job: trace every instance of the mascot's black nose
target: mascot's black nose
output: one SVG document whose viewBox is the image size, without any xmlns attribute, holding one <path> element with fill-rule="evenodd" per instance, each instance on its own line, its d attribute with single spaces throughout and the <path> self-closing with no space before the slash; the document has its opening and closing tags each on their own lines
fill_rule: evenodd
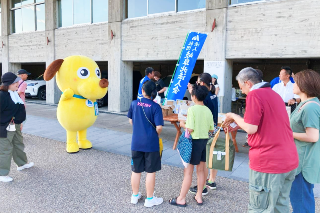
<svg viewBox="0 0 320 213">
<path fill-rule="evenodd" d="M 107 88 L 109 84 L 109 83 L 107 79 L 101 79 L 99 83 L 99 86 L 102 88 Z"/>
</svg>

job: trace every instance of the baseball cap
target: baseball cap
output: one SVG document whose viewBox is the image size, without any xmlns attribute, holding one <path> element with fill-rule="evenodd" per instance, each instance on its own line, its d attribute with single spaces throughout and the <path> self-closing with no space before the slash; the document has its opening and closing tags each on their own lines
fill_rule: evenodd
<svg viewBox="0 0 320 213">
<path fill-rule="evenodd" d="M 214 75 L 211 75 L 211 77 L 217 79 L 218 81 L 218 76 L 216 74 L 212 74 Z"/>
<path fill-rule="evenodd" d="M 18 71 L 18 75 L 23 74 L 31 75 L 32 74 L 28 72 L 24 69 L 21 69 Z"/>
<path fill-rule="evenodd" d="M 16 76 L 15 74 L 11 72 L 6 72 L 8 73 L 3 74 L 1 78 L 2 84 L 6 86 L 8 86 L 21 80 L 21 78 Z"/>
</svg>

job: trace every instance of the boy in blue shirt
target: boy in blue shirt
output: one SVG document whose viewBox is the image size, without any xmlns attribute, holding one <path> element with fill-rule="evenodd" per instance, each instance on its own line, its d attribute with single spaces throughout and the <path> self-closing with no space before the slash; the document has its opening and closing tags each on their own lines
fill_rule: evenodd
<svg viewBox="0 0 320 213">
<path fill-rule="evenodd" d="M 159 151 L 159 135 L 161 132 L 164 124 L 161 106 L 153 101 L 156 96 L 157 92 L 155 83 L 151 81 L 148 81 L 143 84 L 142 89 L 143 98 L 135 100 L 131 104 L 128 114 L 129 121 L 133 128 L 132 142 L 131 146 L 132 154 L 132 159 L 131 163 L 132 169 L 131 184 L 133 193 L 131 197 L 131 203 L 136 204 L 141 197 L 141 193 L 139 191 L 140 180 L 142 172 L 147 172 L 146 182 L 147 196 L 144 205 L 146 207 L 151 207 L 155 205 L 159 205 L 163 202 L 163 198 L 158 198 L 153 195 L 155 183 L 155 172 L 161 170 L 161 157 Z"/>
</svg>

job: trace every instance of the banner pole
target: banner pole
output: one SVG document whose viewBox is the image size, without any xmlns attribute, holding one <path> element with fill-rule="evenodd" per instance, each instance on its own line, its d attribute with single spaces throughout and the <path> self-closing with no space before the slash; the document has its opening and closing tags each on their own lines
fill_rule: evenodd
<svg viewBox="0 0 320 213">
<path fill-rule="evenodd" d="M 170 82 L 167 93 L 165 99 L 162 104 L 163 106 L 167 98 L 168 92 L 170 90 L 171 84 L 173 81 L 175 74 L 176 70 L 179 65 L 182 53 L 183 53 L 183 49 L 182 49 L 177 63 L 175 67 L 174 74 L 173 72 L 172 79 L 171 78 Z M 186 42 L 190 33 L 189 31 L 185 39 L 184 43 L 183 48 L 185 48 Z"/>
</svg>

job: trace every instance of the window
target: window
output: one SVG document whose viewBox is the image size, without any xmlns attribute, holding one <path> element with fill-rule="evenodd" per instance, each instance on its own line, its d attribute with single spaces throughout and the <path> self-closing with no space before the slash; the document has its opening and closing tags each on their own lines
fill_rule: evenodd
<svg viewBox="0 0 320 213">
<path fill-rule="evenodd" d="M 247 3 L 252 2 L 263 1 L 261 0 L 230 0 L 230 5 L 236 4 Z"/>
<path fill-rule="evenodd" d="M 127 5 L 128 3 L 127 9 L 128 7 L 128 13 L 127 17 L 130 18 L 138 17 L 147 16 L 147 9 L 148 11 L 147 4 L 147 0 L 128 0 Z"/>
<path fill-rule="evenodd" d="M 108 21 L 108 1 L 104 0 L 93 0 L 92 3 L 93 17 L 92 21 L 93 23 L 104 22 Z"/>
<path fill-rule="evenodd" d="M 104 0 L 58 0 L 58 12 L 59 10 L 58 19 L 59 27 L 66 27 L 78 24 L 90 23 L 107 22 L 108 20 L 108 1 Z"/>
<path fill-rule="evenodd" d="M 12 28 L 12 33 L 28 32 L 33 31 L 38 31 L 45 30 L 45 1 L 43 0 L 12 0 L 11 3 Z"/>
<path fill-rule="evenodd" d="M 178 1 L 177 10 L 178 12 L 183 11 L 198 9 L 205 8 L 206 6 L 206 0 L 180 0 Z"/>
<path fill-rule="evenodd" d="M 148 14 L 153 14 L 157 13 L 170 12 L 170 11 L 174 12 L 175 10 L 175 0 L 160 0 L 162 1 L 156 0 L 148 0 Z"/>
<path fill-rule="evenodd" d="M 178 12 L 190 10 L 201 9 L 206 7 L 206 0 L 160 0 L 162 1 L 156 0 L 126 0 L 126 17 L 128 18 L 132 18 L 146 16 L 153 14 L 168 12 Z"/>
</svg>

